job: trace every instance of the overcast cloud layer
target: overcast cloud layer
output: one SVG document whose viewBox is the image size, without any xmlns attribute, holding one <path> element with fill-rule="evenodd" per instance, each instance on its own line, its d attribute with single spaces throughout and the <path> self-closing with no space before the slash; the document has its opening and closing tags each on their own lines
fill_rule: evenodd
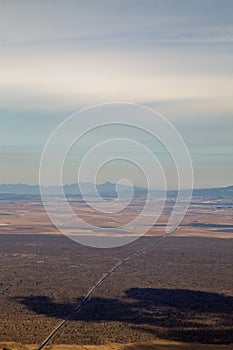
<svg viewBox="0 0 233 350">
<path fill-rule="evenodd" d="M 48 136 L 55 126 L 70 114 L 82 107 L 97 103 L 112 101 L 129 101 L 155 107 L 177 126 L 187 143 L 194 161 L 196 186 L 226 185 L 232 183 L 232 155 L 233 101 L 232 97 L 233 83 L 233 25 L 232 21 L 233 3 L 229 0 L 184 1 L 180 0 L 155 0 L 43 1 L 2 1 L 0 3 L 0 83 L 1 155 L 3 167 L 0 183 L 21 182 L 38 183 L 38 164 L 42 148 Z"/>
</svg>

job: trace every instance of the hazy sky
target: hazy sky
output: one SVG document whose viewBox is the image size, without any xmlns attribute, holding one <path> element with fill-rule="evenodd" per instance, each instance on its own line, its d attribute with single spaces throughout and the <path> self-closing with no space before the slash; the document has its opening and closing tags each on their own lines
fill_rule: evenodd
<svg viewBox="0 0 233 350">
<path fill-rule="evenodd" d="M 233 45 L 233 25 L 232 20 L 233 2 L 229 0 L 76 0 L 51 1 L 15 0 L 8 1 L 0 0 L 0 119 L 1 123 L 0 140 L 0 156 L 1 162 L 0 183 L 38 183 L 38 167 L 42 150 L 47 139 L 55 127 L 68 116 L 81 108 L 97 103 L 112 101 L 126 101 L 140 103 L 154 108 L 167 117 L 177 128 L 185 140 L 190 151 L 194 166 L 195 178 L 195 187 L 228 185 L 233 183 Z M 71 181 L 75 180 L 70 173 L 67 179 Z"/>
</svg>

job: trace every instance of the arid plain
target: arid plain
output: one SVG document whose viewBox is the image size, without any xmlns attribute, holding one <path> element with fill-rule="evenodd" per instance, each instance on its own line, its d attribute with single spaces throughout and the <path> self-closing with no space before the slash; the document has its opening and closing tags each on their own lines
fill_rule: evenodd
<svg viewBox="0 0 233 350">
<path fill-rule="evenodd" d="M 109 249 L 100 249 L 83 246 L 62 235 L 50 222 L 39 197 L 35 196 L 11 196 L 7 195 L 0 200 L 0 257 L 1 261 L 0 300 L 0 339 L 2 347 L 10 347 L 14 349 L 36 349 L 35 345 L 28 346 L 24 344 L 39 344 L 59 322 L 67 316 L 95 282 L 118 262 L 138 250 L 146 250 L 146 254 L 135 256 L 112 276 L 96 292 L 91 301 L 53 338 L 54 349 L 94 349 L 93 345 L 102 345 L 104 349 L 231 349 L 233 341 L 232 315 L 233 303 L 232 260 L 233 254 L 233 208 L 229 198 L 218 200 L 213 198 L 193 197 L 190 207 L 178 230 L 157 245 L 158 236 L 163 235 L 170 207 L 169 203 L 158 221 L 149 231 L 147 235 L 126 246 Z M 100 227 L 104 225 L 108 227 L 124 223 L 141 211 L 142 201 L 139 197 L 130 208 L 126 216 L 123 212 L 119 217 L 100 216 L 79 199 L 71 198 L 73 209 L 85 220 Z"/>
</svg>

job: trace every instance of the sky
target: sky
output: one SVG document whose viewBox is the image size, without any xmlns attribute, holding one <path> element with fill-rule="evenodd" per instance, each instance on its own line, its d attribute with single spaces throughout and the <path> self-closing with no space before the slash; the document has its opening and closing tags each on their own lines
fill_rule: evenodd
<svg viewBox="0 0 233 350">
<path fill-rule="evenodd" d="M 37 184 L 41 154 L 48 138 L 55 128 L 70 115 L 83 108 L 96 104 L 118 101 L 132 102 L 153 108 L 165 116 L 177 128 L 187 145 L 193 162 L 195 187 L 207 187 L 233 185 L 233 46 L 233 25 L 232 20 L 233 2 L 229 0 L 76 0 L 9 1 L 0 0 L 0 137 L 0 158 L 1 162 L 0 183 L 19 183 Z M 76 182 L 76 171 L 67 165 L 65 183 Z M 116 181 L 116 169 L 124 170 L 122 165 L 102 176 L 99 181 L 111 180 Z M 88 173 L 85 180 L 89 180 Z"/>
</svg>

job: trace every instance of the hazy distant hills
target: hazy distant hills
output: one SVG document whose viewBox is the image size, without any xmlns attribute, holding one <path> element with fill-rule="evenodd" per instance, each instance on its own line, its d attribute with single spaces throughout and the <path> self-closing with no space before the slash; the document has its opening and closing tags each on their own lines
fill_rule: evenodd
<svg viewBox="0 0 233 350">
<path fill-rule="evenodd" d="M 232 197 L 233 199 L 233 185 L 227 187 L 211 188 L 195 189 L 193 192 L 194 195 L 197 196 L 210 196 L 208 195 L 219 197 Z"/>
<path fill-rule="evenodd" d="M 33 195 L 40 195 L 40 189 L 38 185 L 16 184 L 2 184 L 0 187 L 0 194 Z M 226 187 L 211 188 L 193 189 L 193 195 L 195 196 L 223 198 L 225 197 L 233 199 L 233 186 Z M 117 196 L 116 188 L 116 184 L 110 182 L 106 182 L 103 184 L 99 184 L 96 186 L 98 191 L 101 196 Z M 68 196 L 80 196 L 81 194 L 79 184 L 64 185 L 64 193 Z M 91 183 L 81 183 L 82 189 L 85 194 L 91 196 L 95 194 L 95 185 Z M 47 194 L 52 195 L 58 195 L 58 186 L 50 186 L 45 188 Z M 142 187 L 134 186 L 134 195 L 140 195 L 147 194 L 147 189 Z M 120 184 L 118 188 L 118 191 L 123 194 L 129 193 L 130 188 L 126 185 Z M 177 191 L 168 191 L 168 196 L 177 196 Z M 154 193 L 158 194 L 162 194 L 162 192 L 154 190 Z"/>
<path fill-rule="evenodd" d="M 0 194 L 12 194 L 25 195 L 23 194 L 30 195 L 40 195 L 40 188 L 38 185 L 16 184 L 2 184 L 0 187 Z M 105 182 L 104 184 L 100 184 L 96 185 L 97 190 L 101 196 L 117 196 L 116 188 L 116 184 L 109 182 Z M 72 184 L 68 185 L 64 185 L 64 193 L 67 195 L 80 196 L 81 194 L 80 188 L 79 184 Z M 90 196 L 95 194 L 95 184 L 89 183 L 82 183 L 82 192 L 86 195 Z M 44 188 L 46 194 L 52 195 L 56 195 L 59 193 L 58 186 L 49 186 Z M 130 187 L 126 185 L 120 184 L 118 187 L 118 191 L 121 193 L 129 193 Z M 134 194 L 147 194 L 147 189 L 140 187 L 134 186 Z"/>
<path fill-rule="evenodd" d="M 1 184 L 0 187 L 0 193 L 7 194 L 38 194 L 40 193 L 39 186 L 37 185 L 18 184 L 17 184 Z"/>
</svg>

